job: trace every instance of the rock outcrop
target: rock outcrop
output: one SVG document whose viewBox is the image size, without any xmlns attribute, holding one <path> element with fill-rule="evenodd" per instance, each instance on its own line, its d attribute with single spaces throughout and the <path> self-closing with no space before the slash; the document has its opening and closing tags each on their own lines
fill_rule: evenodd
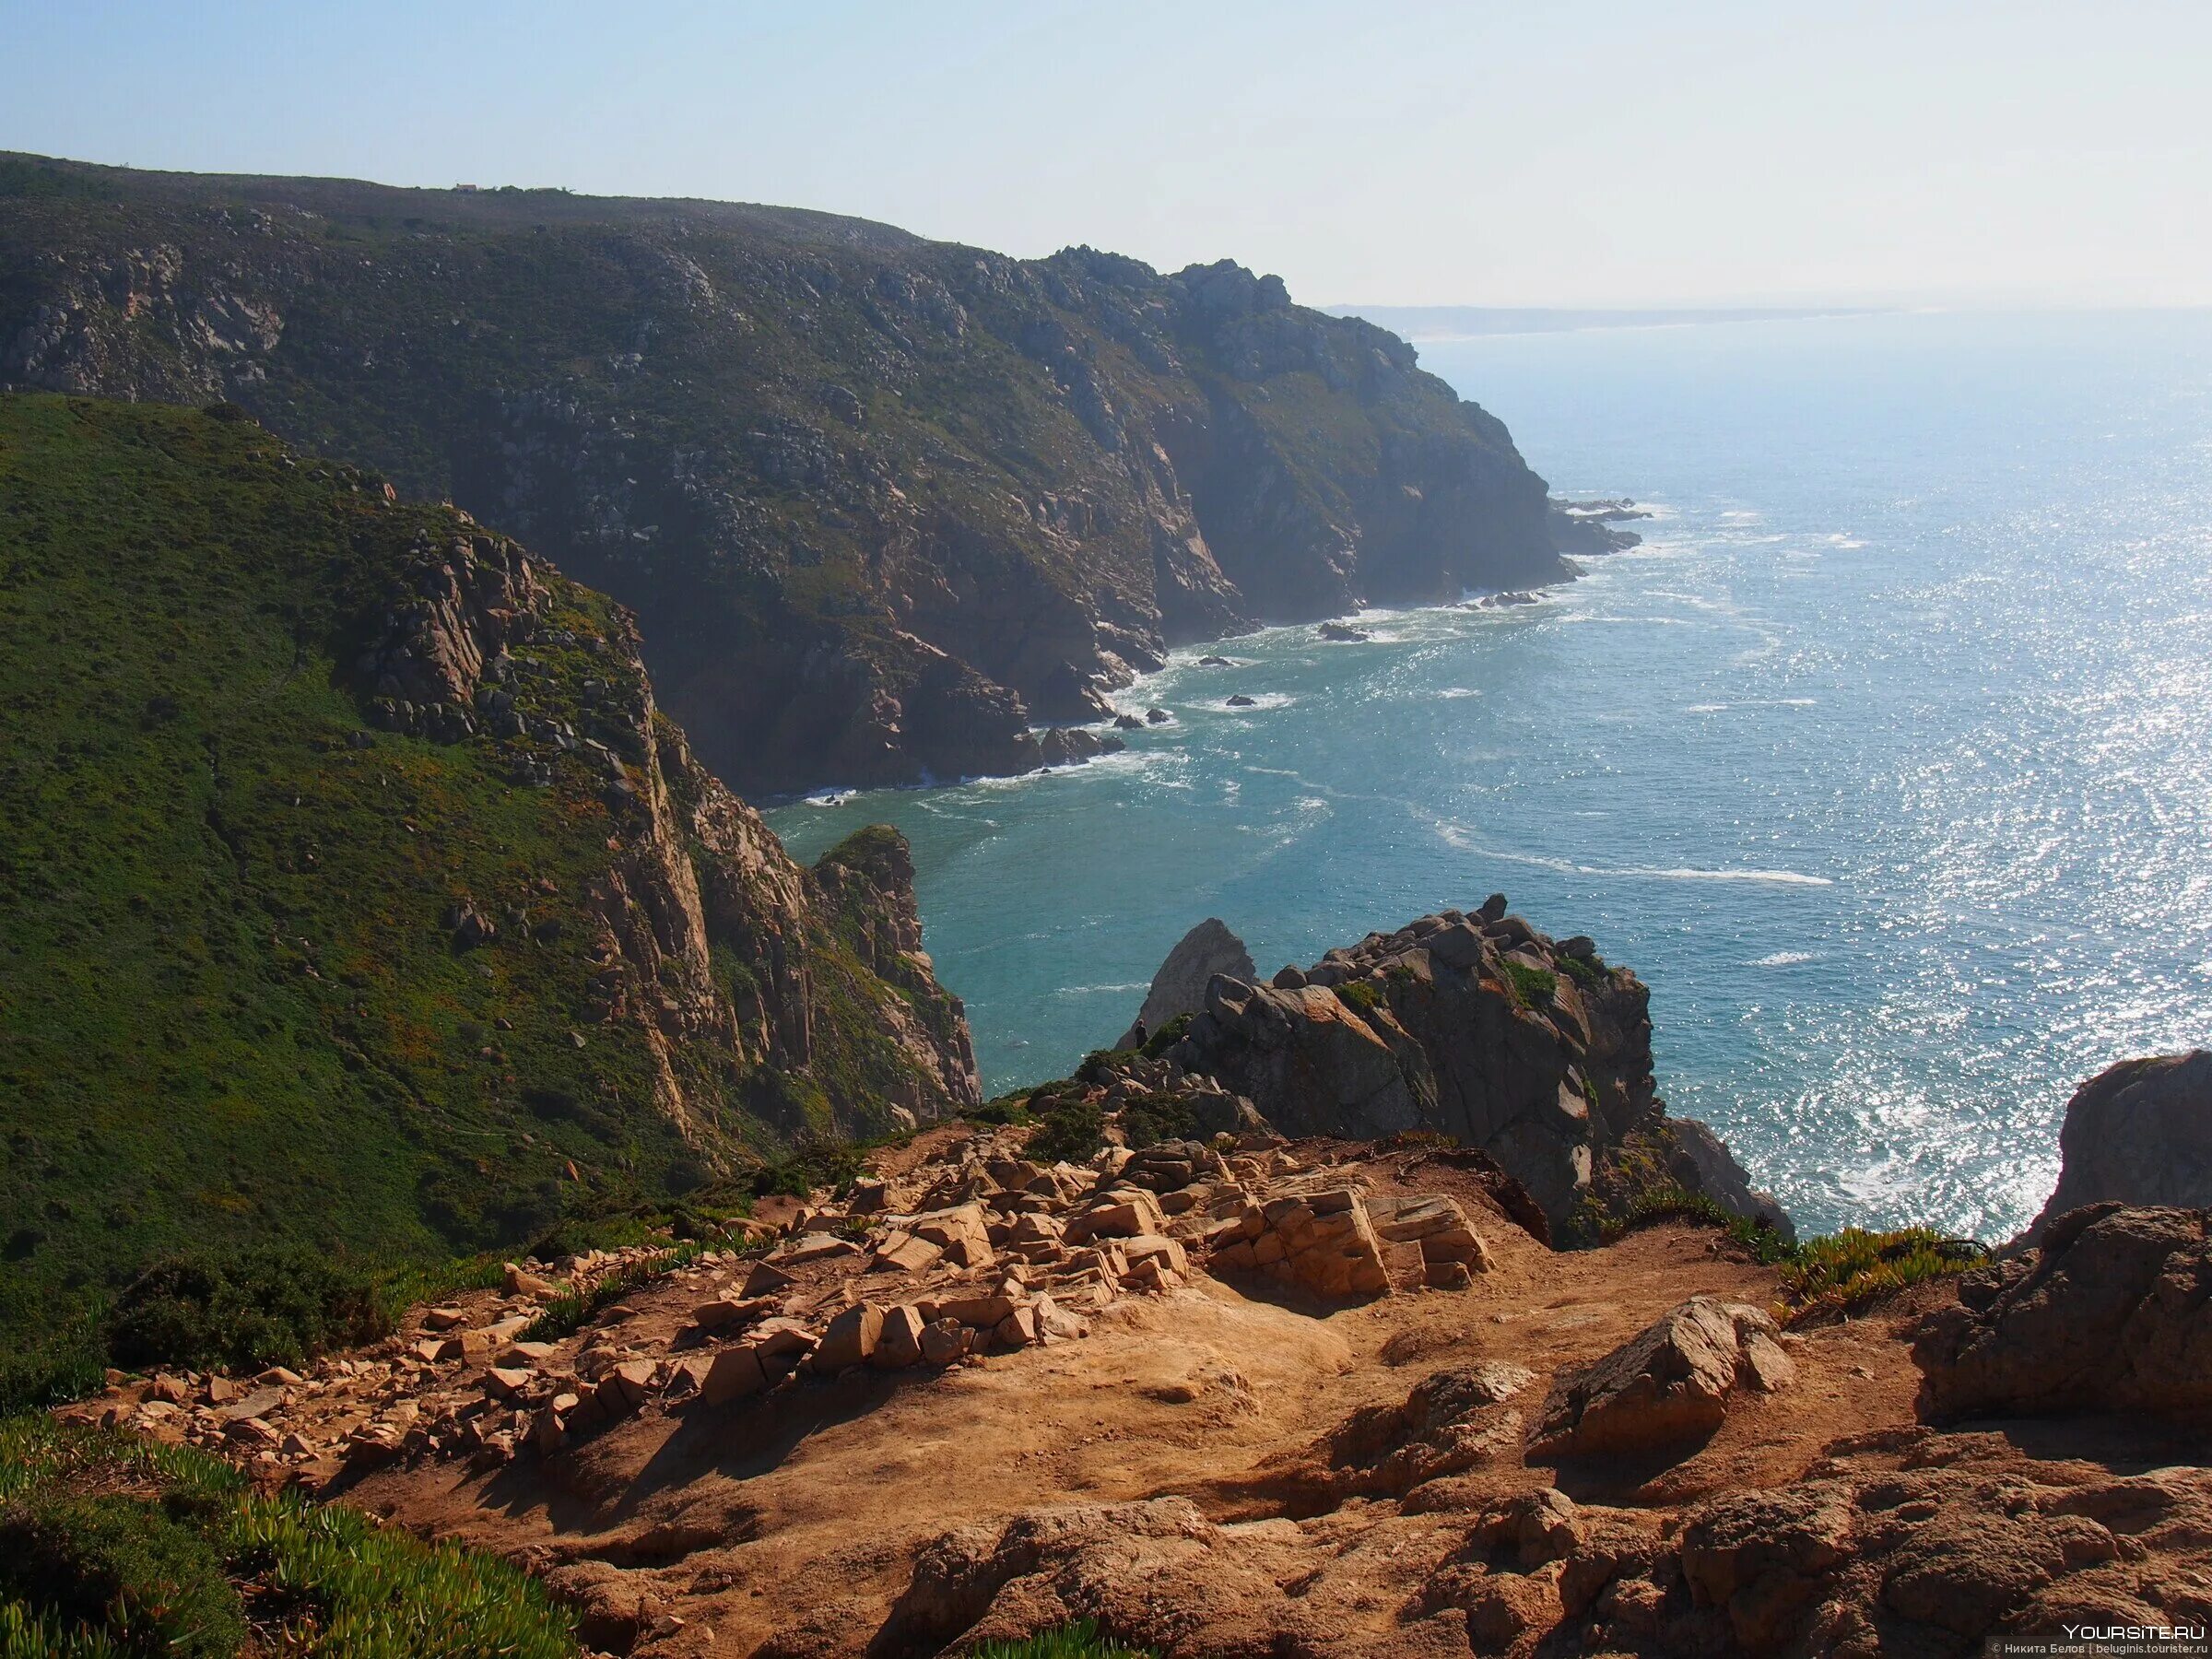
<svg viewBox="0 0 2212 1659">
<path fill-rule="evenodd" d="M 587 892 L 597 913 L 595 1018 L 633 1026 L 650 1045 L 658 1101 L 698 1147 L 712 1152 L 720 1107 L 712 1076 L 720 1063 L 767 1066 L 794 1077 L 855 1069 L 868 1077 L 872 1099 L 831 1084 L 831 1121 L 846 1132 L 921 1121 L 982 1100 L 961 1005 L 938 986 L 923 942 L 904 838 L 886 825 L 857 831 L 806 871 L 792 861 L 758 815 L 696 761 L 681 731 L 658 715 L 633 618 L 615 610 L 598 635 L 559 625 L 556 613 L 569 585 L 514 542 L 462 519 L 449 538 L 418 533 L 354 665 L 355 683 L 375 726 L 445 743 L 492 743 L 516 781 L 551 788 L 564 754 L 582 760 L 616 828 L 615 860 Z M 587 714 L 582 724 L 549 712 L 570 652 L 590 662 L 579 688 Z M 747 970 L 737 982 L 715 965 L 717 947 Z M 464 904 L 478 938 L 494 936 L 488 923 Z M 805 1126 L 797 1114 L 773 1126 L 787 1135 Z"/>
<path fill-rule="evenodd" d="M 1532 1451 L 1547 1456 L 1643 1455 L 1695 1442 L 1719 1429 L 1738 1392 L 1773 1393 L 1795 1381 L 1795 1367 L 1776 1341 L 1779 1332 L 1771 1315 L 1747 1305 L 1697 1297 L 1670 1312 L 1640 1335 L 1590 1366 L 1556 1380 L 1532 1439 Z"/>
<path fill-rule="evenodd" d="M 1686 1511 L 1666 1532 L 1638 1510 L 1579 1502 L 1556 1488 L 1497 1496 L 1446 1537 L 1370 1518 L 1359 1527 L 1216 1524 L 1186 1499 L 1059 1506 L 947 1534 L 926 1547 L 874 1652 L 922 1654 L 952 1641 L 1011 1640 L 1081 1618 L 1098 1621 L 1124 1638 L 1206 1656 L 1286 1651 L 1414 1655 L 1818 1654 L 1865 1659 L 1900 1653 L 1958 1659 L 2015 1644 L 2136 1643 L 2185 1653 L 2203 1647 L 2212 1603 L 2203 1580 L 2212 1477 L 2192 1466 L 2116 1477 L 2092 1465 L 2027 1465 L 1983 1443 L 1947 1445 L 1908 1433 L 1844 1445 L 1816 1478 L 1781 1490 L 1731 1493 Z M 1394 1623 L 1360 1615 L 1379 1603 L 1398 1610 Z"/>
<path fill-rule="evenodd" d="M 1205 1008 L 1206 986 L 1217 974 L 1247 981 L 1254 978 L 1254 966 L 1244 943 L 1218 918 L 1208 918 L 1192 928 L 1168 954 L 1154 976 L 1136 1018 L 1116 1045 L 1120 1049 L 1136 1048 L 1177 1017 L 1194 1016 Z"/>
<path fill-rule="evenodd" d="M 1555 543 L 1563 554 L 1601 555 L 1625 550 L 1641 544 L 1639 533 L 1616 527 L 1622 523 L 1648 519 L 1652 514 L 1626 500 L 1571 501 L 1553 499 L 1549 503 L 1549 524 Z"/>
<path fill-rule="evenodd" d="M 2060 1215 L 2086 1205 L 2113 1201 L 2133 1206 L 2212 1207 L 2212 1052 L 2199 1049 L 2183 1053 L 2121 1061 L 2083 1084 L 2068 1102 L 2060 1135 L 2062 1170 L 2059 1183 L 2030 1233 L 2031 1239 Z"/>
<path fill-rule="evenodd" d="M 1265 985 L 1221 974 L 1207 985 L 1205 1006 L 1165 1056 L 1184 1069 L 1216 1077 L 1285 1134 L 1381 1137 L 1418 1129 L 1439 1131 L 1489 1153 L 1533 1194 L 1557 1230 L 1577 1219 L 1611 1157 L 1632 1145 L 1661 1178 L 1746 1214 L 1784 1220 L 1702 1124 L 1665 1117 L 1653 1080 L 1647 990 L 1630 971 L 1604 963 L 1588 937 L 1552 941 L 1493 898 L 1471 913 L 1451 909 L 1328 953 L 1310 968 L 1285 967 Z"/>
<path fill-rule="evenodd" d="M 2212 1413 L 2212 1210 L 2128 1207 L 2112 1202 L 2072 1210 L 2043 1226 L 2041 1242 L 1976 1270 L 1960 1281 L 1959 1303 L 1931 1315 L 1915 1343 L 1915 1357 L 1925 1373 L 1925 1407 L 1936 1418 L 2079 1411 L 2147 1412 L 2202 1418 Z"/>
<path fill-rule="evenodd" d="M 1450 603 L 1466 590 L 1564 581 L 1545 491 L 1497 420 L 1417 368 L 1414 349 L 1377 326 L 1294 306 L 1281 282 L 1224 262 L 1170 274 L 1086 247 L 1028 262 L 827 215 L 709 202 L 595 200 L 553 191 L 404 191 L 341 181 L 191 177 L 9 157 L 29 186 L 0 196 L 0 384 L 135 398 L 238 401 L 277 429 L 380 465 L 410 495 L 455 500 L 639 611 L 655 682 L 715 774 L 749 792 L 1024 771 L 1077 752 L 1050 728 L 1106 720 L 1104 692 L 1160 664 L 1168 645 L 1265 621 L 1320 620 L 1370 603 Z"/>
</svg>

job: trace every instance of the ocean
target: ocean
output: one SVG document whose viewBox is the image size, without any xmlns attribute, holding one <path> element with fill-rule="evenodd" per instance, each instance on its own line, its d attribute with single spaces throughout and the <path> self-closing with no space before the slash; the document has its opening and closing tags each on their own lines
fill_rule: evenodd
<svg viewBox="0 0 2212 1659">
<path fill-rule="evenodd" d="M 1053 774 L 786 804 L 769 819 L 802 858 L 865 822 L 894 821 L 913 841 L 926 940 L 944 982 L 966 999 L 988 1090 L 1054 1077 L 1126 1027 L 1161 956 L 1194 922 L 1217 914 L 1247 941 L 1262 972 L 1498 889 L 1543 931 L 1587 934 L 1650 984 L 1659 1088 L 1672 1110 L 1708 1120 L 1806 1230 L 1916 1221 L 1994 1239 L 2030 1219 L 2054 1184 L 2062 1107 L 2078 1081 L 2116 1059 L 2212 1040 L 2212 312 L 1997 314 L 1918 313 L 1493 336 L 1422 344 L 1422 363 L 1500 417 L 1557 495 L 1635 499 L 1646 541 L 1524 609 L 1368 611 L 1368 643 L 1324 643 L 1303 626 L 1187 649 L 1118 700 L 1174 714 L 1111 758 Z"/>
</svg>

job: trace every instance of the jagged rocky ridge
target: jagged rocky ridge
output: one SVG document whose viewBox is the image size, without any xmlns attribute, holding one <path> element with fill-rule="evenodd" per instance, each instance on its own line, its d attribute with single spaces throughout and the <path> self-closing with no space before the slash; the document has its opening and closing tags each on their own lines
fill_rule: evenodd
<svg viewBox="0 0 2212 1659">
<path fill-rule="evenodd" d="M 1554 941 L 1509 911 L 1503 895 L 1493 895 L 1471 913 L 1450 909 L 1330 952 L 1308 968 L 1284 967 L 1265 985 L 1217 971 L 1200 988 L 1190 965 L 1243 949 L 1232 935 L 1195 930 L 1166 962 L 1146 1002 L 1153 1050 L 1181 1071 L 1218 1079 L 1284 1134 L 1378 1138 L 1417 1130 L 1440 1132 L 1492 1156 L 1533 1194 L 1556 1230 L 1586 1235 L 1641 1192 L 1671 1185 L 1787 1230 L 1790 1223 L 1771 1196 L 1753 1190 L 1744 1171 L 1706 1124 L 1667 1114 L 1654 1091 L 1648 990 L 1630 969 L 1606 964 L 1587 935 Z"/>
<path fill-rule="evenodd" d="M 239 401 L 285 436 L 378 465 L 408 493 L 453 499 L 638 611 L 659 691 L 716 774 L 747 791 L 1025 771 L 1112 740 L 1032 729 L 1100 718 L 1103 692 L 1158 663 L 1168 645 L 1245 627 L 1563 579 L 1554 530 L 1593 548 L 1618 535 L 1582 509 L 1555 513 L 1500 422 L 1417 368 L 1412 347 L 1378 327 L 1292 305 L 1280 281 L 1224 263 L 1170 275 L 1085 247 L 1027 262 L 825 215 L 698 202 L 594 200 L 555 192 L 403 191 L 342 182 L 169 175 L 0 157 L 0 383 L 137 398 Z"/>
<path fill-rule="evenodd" d="M 0 1231 L 20 1285 L 111 1282 L 159 1253 L 300 1241 L 377 1257 L 446 1253 L 527 1237 L 566 1212 L 672 1194 L 742 1172 L 801 1136 L 883 1133 L 974 1103 L 979 1092 L 963 1013 L 923 953 L 904 842 L 890 830 L 862 831 L 807 870 L 694 759 L 679 729 L 657 710 L 630 616 L 454 509 L 404 504 L 376 475 L 297 454 L 228 405 L 200 412 L 18 394 L 0 397 L 0 542 L 7 852 L 0 1010 L 8 1040 Z"/>
</svg>

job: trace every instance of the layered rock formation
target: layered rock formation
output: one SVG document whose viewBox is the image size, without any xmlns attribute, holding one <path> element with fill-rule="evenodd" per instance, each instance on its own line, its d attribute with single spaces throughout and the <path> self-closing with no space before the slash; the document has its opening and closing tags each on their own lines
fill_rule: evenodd
<svg viewBox="0 0 2212 1659">
<path fill-rule="evenodd" d="M 1286 967 L 1264 986 L 1224 975 L 1207 984 L 1204 1007 L 1163 1055 L 1183 1069 L 1218 1078 L 1285 1134 L 1381 1137 L 1425 1128 L 1488 1152 L 1535 1195 L 1556 1229 L 1588 1220 L 1583 1208 L 1633 1172 L 1647 1185 L 1665 1182 L 1786 1226 L 1786 1220 L 1701 1124 L 1667 1118 L 1653 1091 L 1647 990 L 1630 970 L 1606 965 L 1586 936 L 1554 942 L 1492 898 L 1472 914 L 1452 909 L 1328 954 L 1309 968 Z"/>
<path fill-rule="evenodd" d="M 2062 1171 L 2058 1185 L 2028 1236 L 2036 1237 L 2059 1216 L 2086 1205 L 2114 1201 L 2130 1205 L 2212 1207 L 2212 1052 L 2199 1049 L 2181 1054 L 2132 1059 L 2116 1064 L 2083 1084 L 2068 1102 L 2060 1134 Z"/>
<path fill-rule="evenodd" d="M 239 401 L 283 434 L 375 463 L 410 494 L 457 501 L 638 610 L 659 690 L 715 773 L 746 791 L 1029 771 L 1052 758 L 1041 724 L 1101 719 L 1103 691 L 1158 664 L 1167 645 L 1264 620 L 1317 619 L 1367 603 L 1433 602 L 1565 578 L 1544 489 L 1498 421 L 1417 368 L 1412 347 L 1375 326 L 1293 306 L 1280 281 L 1224 263 L 1170 275 L 1084 247 L 1026 262 L 825 215 L 710 203 L 594 200 L 550 191 L 402 191 L 341 182 L 151 174 L 18 157 L 0 159 L 0 384 L 139 398 Z"/>
</svg>

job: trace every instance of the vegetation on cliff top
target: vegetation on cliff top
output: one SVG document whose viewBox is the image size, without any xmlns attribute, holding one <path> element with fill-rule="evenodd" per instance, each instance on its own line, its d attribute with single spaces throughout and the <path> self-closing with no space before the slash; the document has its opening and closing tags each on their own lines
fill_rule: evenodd
<svg viewBox="0 0 2212 1659">
<path fill-rule="evenodd" d="M 146 1265 L 184 1255 L 219 1277 L 245 1252 L 312 1246 L 351 1288 L 389 1265 L 516 1246 L 568 1217 L 666 1201 L 814 1118 L 865 1126 L 905 1060 L 881 1030 L 886 1003 L 957 1021 L 954 1005 L 877 979 L 836 919 L 799 939 L 823 987 L 809 1068 L 788 1076 L 736 1052 L 676 1054 L 697 1109 L 690 1145 L 656 1102 L 655 1062 L 641 1021 L 606 1018 L 592 888 L 606 880 L 628 826 L 595 771 L 546 745 L 550 787 L 517 782 L 512 745 L 371 733 L 351 667 L 383 617 L 408 602 L 408 549 L 468 529 L 449 509 L 390 502 L 374 477 L 296 455 L 251 421 L 162 406 L 16 394 L 0 398 L 0 1340 L 4 1393 L 59 1352 L 83 1371 L 101 1306 Z M 646 695 L 609 600 L 542 570 L 547 641 L 530 688 L 537 707 L 589 735 L 597 705 Z M 218 1344 L 273 1359 L 312 1337 L 327 1291 L 254 1267 L 221 1320 L 289 1334 Z M 451 915 L 465 901 L 494 922 L 496 939 L 465 948 Z"/>
</svg>

